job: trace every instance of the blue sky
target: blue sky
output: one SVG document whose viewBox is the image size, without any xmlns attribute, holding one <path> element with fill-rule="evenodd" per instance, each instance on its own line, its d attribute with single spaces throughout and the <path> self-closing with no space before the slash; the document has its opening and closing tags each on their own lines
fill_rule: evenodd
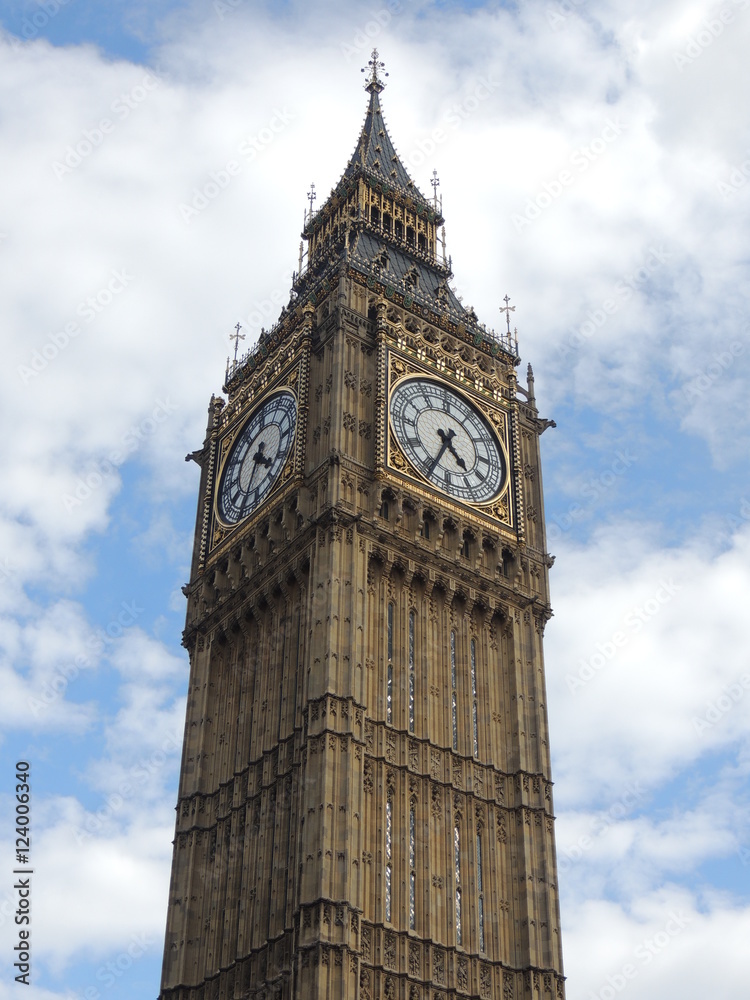
<svg viewBox="0 0 750 1000">
<path fill-rule="evenodd" d="M 607 999 L 627 964 L 636 970 L 619 992 L 634 1000 L 742 995 L 750 924 L 750 667 L 744 609 L 750 600 L 748 213 L 750 201 L 750 133 L 744 68 L 750 43 L 750 1 L 622 0 L 460 4 L 378 0 L 374 3 L 262 4 L 246 0 L 141 3 L 29 2 L 0 3 L 0 148 L 5 182 L 0 193 L 3 467 L 0 489 L 0 611 L 1 741 L 0 1000 L 15 994 L 11 966 L 12 769 L 16 759 L 32 761 L 34 844 L 34 976 L 30 1000 L 146 999 L 158 993 L 187 671 L 181 640 L 198 481 L 197 468 L 183 457 L 202 443 L 209 397 L 221 391 L 230 333 L 239 319 L 251 343 L 287 299 L 309 184 L 322 194 L 337 181 L 354 146 L 366 106 L 360 71 L 376 43 L 390 73 L 382 101 L 391 137 L 422 191 L 437 168 L 457 291 L 488 325 L 500 329 L 502 296 L 510 294 L 523 362 L 533 364 L 539 410 L 558 424 L 542 438 L 553 608 L 546 650 L 568 1000 Z M 238 171 L 210 197 L 232 161 Z"/>
</svg>

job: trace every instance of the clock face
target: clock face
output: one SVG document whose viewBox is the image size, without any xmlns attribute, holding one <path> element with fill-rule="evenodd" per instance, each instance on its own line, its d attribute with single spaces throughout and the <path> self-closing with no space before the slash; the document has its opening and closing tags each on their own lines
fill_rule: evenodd
<svg viewBox="0 0 750 1000">
<path fill-rule="evenodd" d="M 232 447 L 222 472 L 217 504 L 220 517 L 225 523 L 234 524 L 250 514 L 269 492 L 280 474 L 293 442 L 295 433 L 297 408 L 295 396 L 288 390 L 271 395 L 253 414 L 240 432 Z"/>
<path fill-rule="evenodd" d="M 506 462 L 498 439 L 480 412 L 462 396 L 436 380 L 416 377 L 408 379 L 398 384 L 391 395 L 390 418 L 392 429 L 407 459 L 417 471 L 435 487 L 462 501 L 470 503 L 486 503 L 497 495 L 505 484 Z"/>
</svg>

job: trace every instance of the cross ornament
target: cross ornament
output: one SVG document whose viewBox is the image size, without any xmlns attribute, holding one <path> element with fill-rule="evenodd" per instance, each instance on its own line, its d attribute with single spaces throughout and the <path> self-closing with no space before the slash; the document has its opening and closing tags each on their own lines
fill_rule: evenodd
<svg viewBox="0 0 750 1000">
<path fill-rule="evenodd" d="M 516 306 L 509 306 L 510 299 L 507 293 L 503 300 L 507 304 L 503 307 L 500 307 L 500 312 L 506 312 L 507 330 L 509 337 L 510 335 L 510 312 L 515 310 Z"/>
<path fill-rule="evenodd" d="M 234 359 L 235 365 L 237 362 L 237 357 L 239 341 L 246 339 L 246 335 L 240 334 L 241 324 L 238 322 L 235 327 L 235 333 L 229 335 L 229 340 L 234 340 L 235 344 L 234 355 Z"/>
</svg>

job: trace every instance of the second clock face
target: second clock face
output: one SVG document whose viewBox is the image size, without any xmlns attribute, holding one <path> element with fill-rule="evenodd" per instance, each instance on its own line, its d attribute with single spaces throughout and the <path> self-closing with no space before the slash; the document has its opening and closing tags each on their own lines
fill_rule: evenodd
<svg viewBox="0 0 750 1000">
<path fill-rule="evenodd" d="M 225 523 L 234 524 L 251 513 L 269 492 L 280 474 L 294 439 L 297 409 L 295 396 L 288 390 L 271 395 L 254 413 L 237 436 L 222 472 L 217 505 L 219 514 Z"/>
<path fill-rule="evenodd" d="M 437 488 L 460 500 L 470 503 L 486 503 L 500 492 L 505 483 L 506 465 L 501 447 L 494 433 L 480 412 L 462 396 L 435 380 L 416 377 L 400 382 L 392 392 L 390 404 L 390 422 L 396 437 L 407 459 L 421 475 Z"/>
</svg>

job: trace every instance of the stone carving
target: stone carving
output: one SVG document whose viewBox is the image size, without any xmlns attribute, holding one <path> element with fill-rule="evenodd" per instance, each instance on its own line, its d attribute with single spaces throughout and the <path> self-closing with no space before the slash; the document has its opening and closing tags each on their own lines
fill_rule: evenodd
<svg viewBox="0 0 750 1000">
<path fill-rule="evenodd" d="M 361 1000 L 371 1000 L 371 983 L 370 972 L 363 968 L 360 972 L 360 996 Z"/>
<path fill-rule="evenodd" d="M 366 961 L 370 962 L 372 951 L 372 932 L 370 926 L 363 926 L 362 931 L 362 958 Z"/>
<path fill-rule="evenodd" d="M 483 998 L 488 998 L 491 996 L 492 988 L 492 981 L 491 970 L 489 966 L 483 964 L 480 968 L 480 993 Z"/>
<path fill-rule="evenodd" d="M 497 841 L 502 844 L 507 844 L 507 831 L 504 814 L 501 812 L 497 812 L 497 821 L 496 825 L 497 831 Z"/>
<path fill-rule="evenodd" d="M 409 970 L 411 975 L 416 977 L 420 975 L 421 959 L 419 946 L 415 943 L 411 942 L 409 946 Z"/>
<path fill-rule="evenodd" d="M 366 760 L 364 764 L 363 773 L 363 788 L 366 793 L 372 793 L 374 784 L 373 766 L 372 761 Z"/>
<path fill-rule="evenodd" d="M 435 784 L 432 789 L 431 798 L 431 805 L 432 815 L 437 819 L 439 819 L 442 813 L 442 799 L 440 787 Z"/>
<path fill-rule="evenodd" d="M 383 955 L 384 953 L 384 964 L 391 968 L 396 968 L 396 941 L 394 933 L 389 931 L 385 934 Z"/>
<path fill-rule="evenodd" d="M 439 985 L 445 985 L 445 954 L 441 949 L 435 948 L 433 950 L 433 980 Z"/>
<path fill-rule="evenodd" d="M 466 958 L 460 958 L 458 962 L 456 978 L 457 988 L 464 992 L 468 992 L 468 964 Z"/>
</svg>

